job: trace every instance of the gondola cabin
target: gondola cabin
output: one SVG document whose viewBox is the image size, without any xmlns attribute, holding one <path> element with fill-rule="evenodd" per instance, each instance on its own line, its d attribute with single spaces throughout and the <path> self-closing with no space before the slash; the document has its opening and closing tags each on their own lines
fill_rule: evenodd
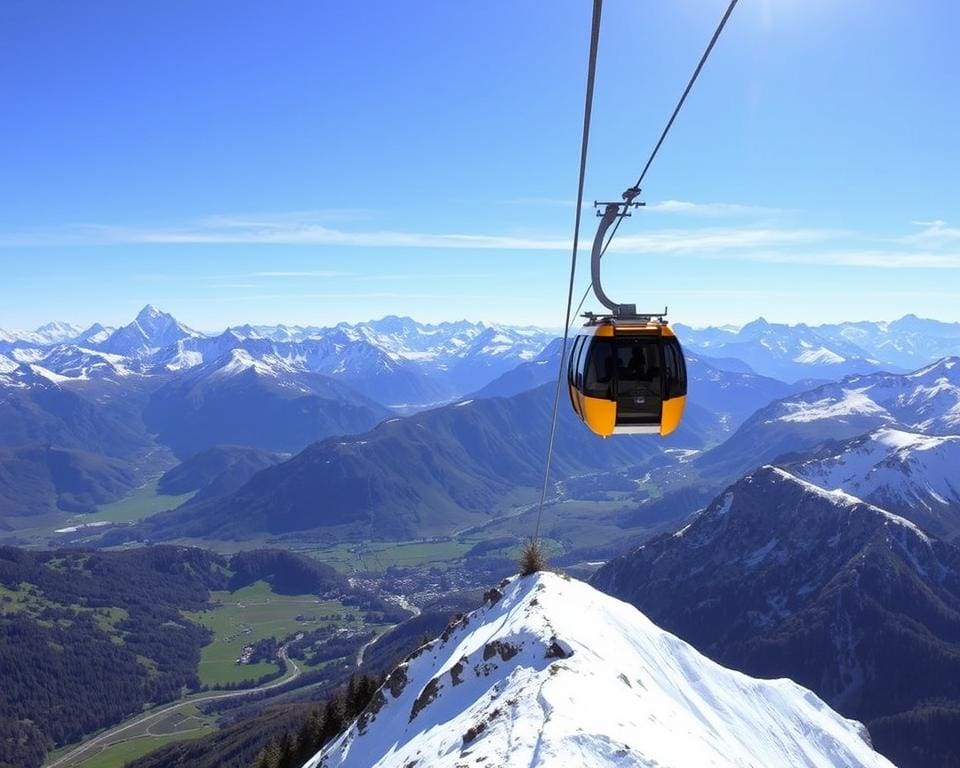
<svg viewBox="0 0 960 768">
<path fill-rule="evenodd" d="M 666 322 L 642 317 L 625 319 L 600 317 L 590 319 L 574 339 L 568 365 L 568 383 L 573 409 L 593 432 L 604 437 L 619 434 L 657 434 L 665 436 L 673 432 L 681 422 L 687 394 L 687 377 L 684 356 L 679 342 Z"/>
</svg>

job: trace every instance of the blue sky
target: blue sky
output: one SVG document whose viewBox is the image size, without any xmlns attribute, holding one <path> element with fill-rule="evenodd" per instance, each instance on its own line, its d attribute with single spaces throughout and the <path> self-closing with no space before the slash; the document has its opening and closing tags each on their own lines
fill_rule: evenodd
<svg viewBox="0 0 960 768">
<path fill-rule="evenodd" d="M 589 1 L 473 3 L 171 2 L 159 3 L 10 1 L 0 5 L 0 328 L 31 327 L 48 320 L 119 323 L 151 301 L 196 327 L 213 330 L 239 322 L 328 323 L 398 313 L 429 321 L 459 317 L 560 326 L 567 276 L 590 13 Z M 647 208 L 625 224 L 606 262 L 605 285 L 614 298 L 654 309 L 669 304 L 673 320 L 695 324 L 743 322 L 759 315 L 784 322 L 894 318 L 908 312 L 960 321 L 960 192 L 957 184 L 960 56 L 954 40 L 960 7 L 946 0 L 742 0 L 645 183 Z M 610 200 L 632 183 L 725 5 L 725 0 L 606 0 L 586 197 Z M 583 232 L 588 248 L 596 222 L 590 213 Z M 590 279 L 583 260 L 578 294 Z"/>
</svg>

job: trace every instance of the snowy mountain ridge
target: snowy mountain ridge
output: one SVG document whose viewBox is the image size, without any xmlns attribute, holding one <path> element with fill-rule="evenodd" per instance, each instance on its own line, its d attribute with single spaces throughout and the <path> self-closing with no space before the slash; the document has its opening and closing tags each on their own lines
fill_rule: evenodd
<svg viewBox="0 0 960 768">
<path fill-rule="evenodd" d="M 9 343 L 20 342 L 37 345 L 49 345 L 64 342 L 75 338 L 80 335 L 83 330 L 80 326 L 60 321 L 55 321 L 44 324 L 33 331 L 16 329 L 9 331 L 0 330 L 0 341 Z"/>
<path fill-rule="evenodd" d="M 843 490 L 822 488 L 795 475 L 796 464 L 784 469 L 768 465 L 757 468 L 724 489 L 680 531 L 651 539 L 635 550 L 608 561 L 590 580 L 594 586 L 629 603 L 715 660 L 761 678 L 787 677 L 811 689 L 838 711 L 867 724 L 875 747 L 898 764 L 935 767 L 950 765 L 956 752 L 951 743 L 931 735 L 923 716 L 930 701 L 957 706 L 956 681 L 960 672 L 960 549 L 919 529 L 916 519 L 864 501 Z M 944 732 L 956 734 L 956 720 L 950 720 Z"/>
<path fill-rule="evenodd" d="M 957 473 L 960 466 L 960 435 L 927 435 L 887 427 L 883 427 L 839 445 L 824 449 L 818 456 L 789 465 L 789 469 L 798 476 L 823 488 L 843 490 L 870 503 L 911 519 L 935 535 L 949 539 L 960 534 L 960 480 Z"/>
<path fill-rule="evenodd" d="M 549 572 L 513 578 L 487 593 L 484 606 L 447 628 L 441 637 L 422 647 L 392 672 L 368 708 L 348 730 L 309 761 L 304 768 L 369 767 L 421 768 L 465 765 L 605 768 L 609 766 L 659 767 L 728 766 L 775 768 L 782 766 L 891 766 L 890 762 L 871 749 L 863 725 L 837 715 L 813 693 L 788 680 L 757 680 L 717 665 L 674 636 L 661 630 L 630 605 L 597 592 L 588 585 Z"/>
<path fill-rule="evenodd" d="M 838 383 L 824 385 L 807 393 L 778 403 L 767 417 L 769 421 L 808 423 L 827 420 L 854 421 L 858 419 L 892 425 L 900 424 L 925 433 L 949 433 L 960 430 L 960 357 L 942 359 L 915 372 L 903 375 L 881 373 L 851 376 Z"/>
<path fill-rule="evenodd" d="M 690 349 L 717 357 L 731 357 L 745 361 L 758 373 L 790 381 L 798 378 L 815 377 L 837 378 L 846 375 L 883 369 L 897 371 L 911 370 L 943 357 L 960 354 L 960 323 L 946 323 L 909 315 L 891 322 L 850 322 L 815 326 L 771 323 L 761 317 L 739 328 L 730 326 L 694 328 L 678 324 L 676 328 L 683 343 Z"/>
<path fill-rule="evenodd" d="M 134 372 L 148 374 L 175 374 L 221 360 L 235 350 L 240 350 L 223 376 L 253 367 L 262 375 L 320 374 L 342 380 L 382 403 L 402 410 L 444 402 L 474 391 L 520 363 L 534 359 L 553 338 L 552 332 L 530 327 L 516 327 L 462 321 L 426 324 L 394 316 L 356 324 L 341 323 L 332 327 L 266 326 L 239 325 L 216 335 L 202 334 L 184 325 L 169 314 L 147 304 L 132 322 L 112 331 L 98 324 L 82 331 L 78 327 L 58 324 L 14 336 L 0 332 L 0 351 L 15 362 L 35 364 L 66 379 L 119 377 Z"/>
</svg>

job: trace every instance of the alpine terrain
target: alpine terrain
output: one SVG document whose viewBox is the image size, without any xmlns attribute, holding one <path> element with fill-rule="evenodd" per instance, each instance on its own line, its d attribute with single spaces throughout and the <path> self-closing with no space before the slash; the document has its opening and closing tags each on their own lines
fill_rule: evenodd
<svg viewBox="0 0 960 768">
<path fill-rule="evenodd" d="M 587 585 L 549 572 L 507 580 L 486 595 L 484 606 L 449 626 L 439 638 L 421 647 L 390 674 L 370 704 L 350 728 L 311 759 L 304 768 L 371 767 L 418 768 L 467 765 L 621 767 L 755 766 L 765 768 L 808 766 L 891 766 L 890 762 L 872 750 L 863 725 L 839 716 L 813 693 L 788 680 L 757 680 L 717 665 L 674 636 L 659 629 L 633 607 L 599 593 Z"/>
<path fill-rule="evenodd" d="M 838 490 L 825 490 L 778 467 L 764 466 L 729 487 L 686 526 L 607 563 L 591 579 L 595 587 L 627 601 L 716 660 L 760 677 L 788 677 L 813 690 L 841 713 L 866 722 L 877 748 L 902 766 L 956 766 L 960 704 L 960 549 L 924 534 L 913 522 Z M 811 465 L 800 465 L 812 476 L 819 475 Z"/>
</svg>

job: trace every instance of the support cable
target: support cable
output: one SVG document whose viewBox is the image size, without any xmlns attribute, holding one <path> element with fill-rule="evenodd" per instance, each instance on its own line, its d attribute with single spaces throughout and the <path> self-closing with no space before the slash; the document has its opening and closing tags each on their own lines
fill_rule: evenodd
<svg viewBox="0 0 960 768">
<path fill-rule="evenodd" d="M 561 350 L 561 361 L 558 371 L 542 486 L 533 541 L 538 542 L 544 504 L 549 484 L 552 457 L 555 439 L 561 388 L 568 341 L 573 298 L 586 169 L 590 127 L 602 9 L 602 0 L 594 0 L 593 7 L 590 47 L 581 144 L 578 187 L 570 273 L 563 338 Z"/>
<path fill-rule="evenodd" d="M 635 184 L 624 195 L 634 191 L 638 192 L 645 177 L 675 121 L 687 98 L 739 0 L 731 0 L 701 57 L 682 94 L 648 158 Z M 617 219 L 600 254 L 601 259 L 606 252 L 622 221 L 622 217 Z M 588 295 L 593 286 L 592 281 L 588 286 L 573 316 L 578 316 Z"/>
<path fill-rule="evenodd" d="M 571 323 L 571 314 L 579 240 L 587 156 L 602 8 L 602 0 L 594 0 L 586 92 L 580 158 L 580 165 L 570 275 L 560 361 L 556 383 L 553 407 L 543 479 L 533 539 L 535 544 L 539 539 L 543 508 L 549 486 L 550 472 L 555 441 L 559 403 Z M 628 203 L 638 194 L 642 183 L 702 70 L 738 1 L 731 0 L 647 160 L 635 184 L 623 194 Z M 604 255 L 617 232 L 623 217 L 618 217 L 601 251 L 600 258 Z M 572 316 L 578 315 L 593 285 L 592 280 Z"/>
</svg>

